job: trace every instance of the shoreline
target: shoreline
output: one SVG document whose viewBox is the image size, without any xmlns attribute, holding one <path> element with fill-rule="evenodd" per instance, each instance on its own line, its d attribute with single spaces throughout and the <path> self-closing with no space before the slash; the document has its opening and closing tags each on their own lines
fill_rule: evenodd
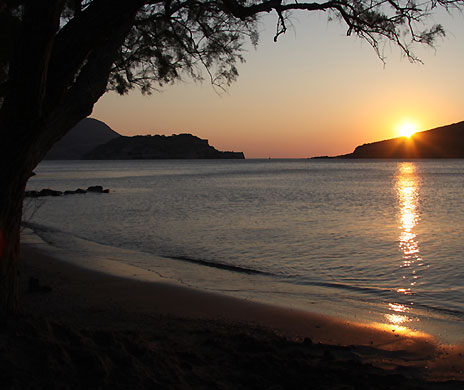
<svg viewBox="0 0 464 390">
<path fill-rule="evenodd" d="M 433 322 L 422 313 L 408 313 L 411 317 L 404 326 L 394 319 L 396 312 L 389 307 L 381 309 L 375 305 L 369 305 L 361 300 L 357 302 L 334 300 L 330 300 L 330 291 L 322 291 L 320 296 L 317 287 L 307 291 L 313 299 L 306 297 L 301 289 L 291 289 L 281 281 L 273 280 L 266 275 L 251 276 L 215 268 L 207 268 L 201 265 L 146 253 L 107 245 L 91 241 L 58 231 L 46 231 L 46 236 L 35 226 L 30 226 L 23 231 L 22 242 L 61 260 L 79 267 L 115 276 L 147 282 L 161 282 L 208 293 L 228 296 L 294 311 L 315 314 L 342 322 L 377 328 L 403 334 L 419 335 L 424 334 L 433 336 L 438 344 L 463 344 L 461 329 L 451 322 L 444 324 Z M 393 313 L 393 320 L 385 317 L 388 312 Z"/>
<path fill-rule="evenodd" d="M 340 348 L 348 348 L 358 363 L 381 369 L 384 374 L 406 370 L 409 375 L 435 380 L 464 380 L 463 346 L 439 345 L 433 337 L 423 334 L 401 334 L 399 329 L 382 329 L 348 322 L 326 316 L 249 301 L 163 282 L 148 282 L 114 276 L 83 268 L 50 256 L 47 252 L 23 244 L 20 267 L 21 275 L 21 296 L 24 313 L 33 318 L 43 318 L 89 331 L 120 332 L 134 332 L 141 335 L 152 332 L 162 324 L 175 334 L 180 332 L 178 339 L 182 339 L 190 330 L 199 326 L 206 332 L 215 335 L 219 328 L 228 335 L 238 328 L 258 338 L 265 334 L 265 343 L 275 344 L 269 337 L 315 348 L 322 345 L 325 351 L 334 356 L 340 353 Z M 50 287 L 51 291 L 30 293 L 29 282 L 31 277 L 38 279 L 41 286 Z"/>
<path fill-rule="evenodd" d="M 94 298 L 97 306 L 106 301 L 123 307 L 125 311 L 136 311 L 142 313 L 153 313 L 183 318 L 217 320 L 257 324 L 272 329 L 289 338 L 304 338 L 309 337 L 316 342 L 338 345 L 347 345 L 351 344 L 368 345 L 387 350 L 402 350 L 405 345 L 428 349 L 428 346 L 438 344 L 433 336 L 417 332 L 404 333 L 397 329 L 374 327 L 319 314 L 252 301 L 221 294 L 161 281 L 146 281 L 114 275 L 81 267 L 51 256 L 47 252 L 22 245 L 22 262 L 26 264 L 25 276 L 36 272 L 41 283 L 48 286 L 60 294 L 72 296 L 78 291 L 85 292 L 86 298 Z M 35 258 L 42 262 L 38 267 L 33 264 Z M 84 297 L 73 297 L 80 300 Z M 65 316 L 67 310 L 63 308 Z"/>
</svg>

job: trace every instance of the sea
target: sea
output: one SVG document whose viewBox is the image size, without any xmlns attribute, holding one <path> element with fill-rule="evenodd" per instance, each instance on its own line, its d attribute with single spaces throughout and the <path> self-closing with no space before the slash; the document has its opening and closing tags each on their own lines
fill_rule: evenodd
<svg viewBox="0 0 464 390">
<path fill-rule="evenodd" d="M 54 189 L 62 191 L 99 185 L 110 190 L 108 194 L 93 193 L 25 199 L 23 220 L 29 232 L 48 246 L 66 254 L 67 259 L 83 266 L 111 272 L 117 270 L 131 277 L 164 281 L 250 300 L 334 316 L 350 321 L 379 324 L 433 335 L 444 343 L 464 343 L 464 160 L 419 160 L 411 161 L 369 160 L 249 159 L 244 160 L 143 160 L 121 161 L 43 161 L 36 169 L 27 186 L 28 190 Z"/>
</svg>

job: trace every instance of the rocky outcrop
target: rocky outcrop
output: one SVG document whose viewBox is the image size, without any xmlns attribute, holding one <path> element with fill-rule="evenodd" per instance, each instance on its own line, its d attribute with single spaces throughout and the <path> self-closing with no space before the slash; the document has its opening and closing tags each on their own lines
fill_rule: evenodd
<svg viewBox="0 0 464 390">
<path fill-rule="evenodd" d="M 407 159 L 430 158 L 442 159 L 443 158 L 464 158 L 464 122 L 460 122 L 454 124 L 416 133 L 410 137 L 402 137 L 366 144 L 356 147 L 353 153 L 337 157 L 343 158 L 362 159 L 374 159 L 378 158 L 383 159 Z"/>
<path fill-rule="evenodd" d="M 84 159 L 105 160 L 138 159 L 245 159 L 243 152 L 222 152 L 209 145 L 208 140 L 201 139 L 190 134 L 180 134 L 169 136 L 156 135 L 136 136 L 130 137 L 122 136 L 114 139 L 105 144 L 99 146 L 89 153 L 84 156 Z"/>
</svg>

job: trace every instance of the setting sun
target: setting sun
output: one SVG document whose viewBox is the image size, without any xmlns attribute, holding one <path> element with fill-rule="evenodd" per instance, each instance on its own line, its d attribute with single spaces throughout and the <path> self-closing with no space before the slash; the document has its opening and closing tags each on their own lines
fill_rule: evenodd
<svg viewBox="0 0 464 390">
<path fill-rule="evenodd" d="M 398 129 L 399 135 L 402 137 L 411 137 L 417 130 L 417 125 L 411 122 L 405 122 L 401 124 Z"/>
</svg>

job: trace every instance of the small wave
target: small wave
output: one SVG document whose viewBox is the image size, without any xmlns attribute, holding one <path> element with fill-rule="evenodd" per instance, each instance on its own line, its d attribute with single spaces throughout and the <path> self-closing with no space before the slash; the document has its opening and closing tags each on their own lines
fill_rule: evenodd
<svg viewBox="0 0 464 390">
<path fill-rule="evenodd" d="M 291 280 L 290 283 L 294 284 L 311 286 L 315 286 L 335 289 L 349 291 L 366 294 L 367 292 L 367 296 L 378 297 L 389 297 L 392 293 L 392 289 L 388 288 L 388 289 L 376 287 L 370 287 L 364 286 L 364 287 L 339 283 L 332 282 L 316 281 L 303 281 Z"/>
<path fill-rule="evenodd" d="M 39 233 L 63 233 L 62 231 L 53 227 L 27 221 L 22 221 L 21 224 L 23 228 L 27 228 L 32 230 L 35 234 L 37 234 L 43 239 L 45 238 Z"/>
<path fill-rule="evenodd" d="M 198 259 L 182 256 L 169 256 L 169 258 L 176 260 L 184 261 L 196 264 L 229 271 L 243 273 L 253 275 L 273 275 L 266 272 L 244 267 L 225 264 L 202 259 Z"/>
<path fill-rule="evenodd" d="M 57 244 L 54 240 L 50 238 L 49 234 L 56 238 L 58 234 L 65 234 L 67 238 L 66 243 L 66 247 L 71 250 L 72 248 L 70 237 L 74 237 L 78 239 L 86 242 L 109 247 L 108 244 L 90 240 L 68 233 L 62 231 L 53 227 L 43 225 L 29 222 L 23 222 L 23 226 L 32 230 L 46 242 L 53 245 Z M 199 265 L 211 267 L 224 270 L 252 275 L 266 275 L 271 276 L 274 274 L 245 267 L 232 265 L 201 259 L 194 258 L 183 256 L 162 256 L 166 258 L 187 262 Z M 156 254 L 141 251 L 138 252 L 156 256 Z"/>
<path fill-rule="evenodd" d="M 395 289 L 374 287 L 364 287 L 331 282 L 315 281 L 296 282 L 292 280 L 293 283 L 301 285 L 316 286 L 348 291 L 361 294 L 363 295 L 363 300 L 374 303 L 378 302 L 378 298 L 388 299 L 392 299 L 393 297 L 398 298 L 395 293 Z M 414 305 L 415 309 L 421 309 L 426 312 L 444 315 L 454 318 L 464 319 L 464 312 L 458 309 L 437 306 L 425 303 L 421 303 L 420 300 L 414 300 Z"/>
<path fill-rule="evenodd" d="M 430 312 L 433 312 L 446 315 L 452 317 L 456 317 L 462 319 L 464 319 L 464 312 L 463 312 L 459 310 L 450 308 L 434 306 L 434 305 L 427 304 L 415 302 L 415 304 L 416 308 L 420 308 Z"/>
</svg>

